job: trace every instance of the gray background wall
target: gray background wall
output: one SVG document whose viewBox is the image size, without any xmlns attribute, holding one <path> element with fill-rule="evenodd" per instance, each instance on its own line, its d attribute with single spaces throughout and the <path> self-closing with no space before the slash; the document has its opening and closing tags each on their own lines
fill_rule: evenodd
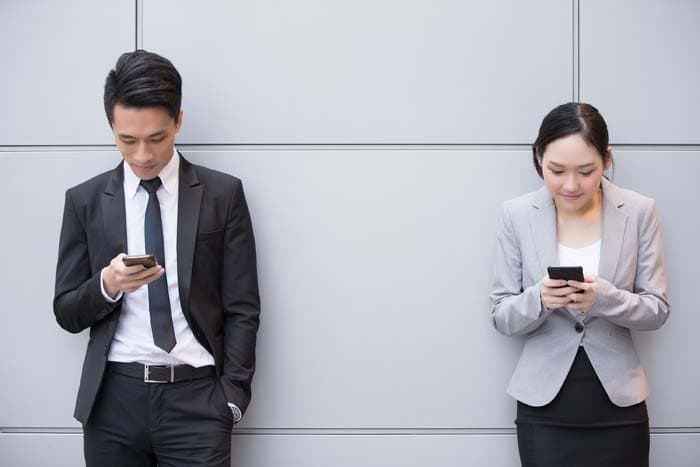
<svg viewBox="0 0 700 467">
<path fill-rule="evenodd" d="M 82 465 L 81 427 L 71 417 L 87 335 L 69 335 L 56 326 L 50 307 L 64 189 L 114 165 L 120 160 L 100 104 L 104 78 L 120 53 L 138 46 L 169 56 L 184 76 L 184 126 L 177 145 L 188 158 L 243 178 L 257 237 L 263 310 L 253 404 L 232 437 L 235 466 L 517 466 L 513 402 L 504 392 L 522 342 L 497 335 L 488 322 L 488 298 L 494 228 L 500 202 L 541 185 L 530 163 L 529 146 L 545 113 L 559 103 L 575 99 L 596 104 L 608 121 L 616 156 L 615 182 L 657 198 L 663 223 L 673 306 L 670 322 L 659 331 L 634 336 L 653 386 L 650 407 L 654 467 L 697 466 L 700 462 L 700 382 L 696 343 L 700 322 L 695 295 L 695 265 L 699 263 L 700 139 L 697 110 L 700 105 L 700 3 L 692 0 L 652 1 L 555 0 L 435 1 L 172 1 L 0 1 L 0 211 L 3 217 L 0 310 L 0 466 Z"/>
</svg>

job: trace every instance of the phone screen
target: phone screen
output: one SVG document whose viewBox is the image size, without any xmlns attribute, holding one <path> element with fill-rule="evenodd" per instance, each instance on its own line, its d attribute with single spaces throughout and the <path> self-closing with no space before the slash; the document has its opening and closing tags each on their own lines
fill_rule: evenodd
<svg viewBox="0 0 700 467">
<path fill-rule="evenodd" d="M 567 280 L 574 280 L 580 282 L 584 282 L 584 277 L 583 270 L 582 266 L 549 266 L 548 269 L 548 275 L 550 279 Z"/>
</svg>

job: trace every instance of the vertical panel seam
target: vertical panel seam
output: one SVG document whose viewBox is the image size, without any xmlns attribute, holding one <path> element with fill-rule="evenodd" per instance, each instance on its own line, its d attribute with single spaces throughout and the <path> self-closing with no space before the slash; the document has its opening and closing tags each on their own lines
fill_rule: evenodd
<svg viewBox="0 0 700 467">
<path fill-rule="evenodd" d="M 581 5 L 580 0 L 574 0 L 578 3 L 577 8 L 577 99 L 581 99 L 581 10 Z"/>
<path fill-rule="evenodd" d="M 139 49 L 143 48 L 143 0 L 135 0 L 135 49 Z"/>
<path fill-rule="evenodd" d="M 580 102 L 581 97 L 580 92 L 580 29 L 580 0 L 572 0 L 572 51 L 573 55 L 572 66 L 572 86 L 573 102 Z"/>
</svg>

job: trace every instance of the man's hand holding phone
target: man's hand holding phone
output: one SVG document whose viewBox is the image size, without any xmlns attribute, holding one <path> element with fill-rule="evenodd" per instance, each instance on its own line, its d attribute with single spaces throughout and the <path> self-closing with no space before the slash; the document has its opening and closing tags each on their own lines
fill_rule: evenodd
<svg viewBox="0 0 700 467">
<path fill-rule="evenodd" d="M 124 253 L 120 253 L 110 261 L 109 265 L 103 269 L 102 277 L 104 289 L 107 294 L 114 299 L 120 292 L 129 293 L 161 277 L 165 269 L 156 262 L 152 255 L 128 256 Z"/>
</svg>

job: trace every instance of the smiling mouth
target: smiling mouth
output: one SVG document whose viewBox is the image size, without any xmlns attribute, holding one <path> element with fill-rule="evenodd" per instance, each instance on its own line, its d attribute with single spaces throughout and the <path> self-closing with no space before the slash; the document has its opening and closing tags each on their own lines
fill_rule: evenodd
<svg viewBox="0 0 700 467">
<path fill-rule="evenodd" d="M 573 195 L 560 194 L 564 199 L 571 200 L 575 200 L 581 197 L 582 196 L 581 194 Z"/>
</svg>

